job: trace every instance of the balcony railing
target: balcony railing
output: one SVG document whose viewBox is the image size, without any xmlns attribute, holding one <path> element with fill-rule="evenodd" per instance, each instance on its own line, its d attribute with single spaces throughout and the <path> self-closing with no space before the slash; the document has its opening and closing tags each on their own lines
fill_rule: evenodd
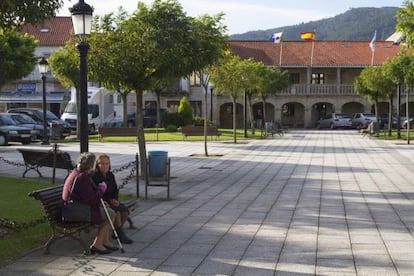
<svg viewBox="0 0 414 276">
<path fill-rule="evenodd" d="M 279 95 L 293 95 L 291 96 L 300 95 L 355 95 L 354 86 L 353 84 L 338 84 L 340 85 L 334 84 L 295 84 L 284 90 L 279 93 Z"/>
</svg>

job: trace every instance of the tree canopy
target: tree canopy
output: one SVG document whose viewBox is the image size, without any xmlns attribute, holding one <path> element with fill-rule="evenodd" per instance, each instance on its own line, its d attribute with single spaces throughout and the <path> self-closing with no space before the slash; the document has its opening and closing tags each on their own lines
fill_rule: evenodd
<svg viewBox="0 0 414 276">
<path fill-rule="evenodd" d="M 0 30 L 0 79 L 0 88 L 10 81 L 26 76 L 32 72 L 35 64 L 37 63 L 38 59 L 34 54 L 37 43 L 34 38 L 28 35 L 23 35 L 11 30 Z"/>
<path fill-rule="evenodd" d="M 0 29 L 4 28 L 8 29 L 12 28 L 17 27 L 23 23 L 28 24 L 26 23 L 35 24 L 41 22 L 46 19 L 56 16 L 56 11 L 63 6 L 63 0 L 2 0 L 0 3 Z"/>
</svg>

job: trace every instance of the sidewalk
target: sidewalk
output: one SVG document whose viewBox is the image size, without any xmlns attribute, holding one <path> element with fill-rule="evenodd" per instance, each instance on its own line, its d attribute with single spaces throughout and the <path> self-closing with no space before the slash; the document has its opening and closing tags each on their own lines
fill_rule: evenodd
<svg viewBox="0 0 414 276">
<path fill-rule="evenodd" d="M 362 137 L 355 131 L 330 131 L 299 130 L 291 131 L 283 137 L 232 144 L 228 142 L 209 142 L 209 154 L 222 157 L 198 158 L 189 155 L 204 153 L 204 143 L 194 142 L 147 143 L 147 150 L 166 150 L 171 158 L 171 199 L 166 201 L 166 189 L 150 187 L 148 200 L 143 199 L 143 182 L 140 188 L 141 196 L 132 218 L 138 229 L 126 229 L 127 233 L 136 242 L 124 246 L 125 253 L 118 252 L 103 256 L 96 255 L 84 256 L 78 244 L 68 240 L 58 241 L 51 247 L 52 255 L 45 255 L 39 249 L 0 269 L 0 275 L 412 275 L 414 270 L 414 182 L 414 146 Z M 137 148 L 135 143 L 92 143 L 89 151 L 109 153 L 114 168 L 134 160 Z M 0 157 L 22 163 L 21 155 L 12 146 L 0 150 Z M 20 177 L 24 169 L 1 163 L 0 175 Z M 80 146 L 64 144 L 60 148 L 70 153 L 75 161 Z M 129 183 L 123 192 L 136 193 L 135 183 Z M 59 169 L 58 177 L 63 180 L 65 172 Z M 45 169 L 45 175 L 51 175 L 51 170 Z M 29 177 L 38 178 L 32 172 Z"/>
</svg>

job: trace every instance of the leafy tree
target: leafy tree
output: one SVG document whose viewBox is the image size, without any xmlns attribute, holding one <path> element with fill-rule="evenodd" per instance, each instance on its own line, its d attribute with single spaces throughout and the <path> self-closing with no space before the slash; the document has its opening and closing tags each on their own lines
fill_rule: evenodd
<svg viewBox="0 0 414 276">
<path fill-rule="evenodd" d="M 63 6 L 63 0 L 18 0 L 20 1 L 12 0 L 2 0 L 0 3 L 0 29 L 5 28 L 9 29 L 18 26 L 23 23 L 28 23 L 35 24 L 41 22 L 46 19 L 51 17 L 56 16 L 56 11 Z"/>
<path fill-rule="evenodd" d="M 233 139 L 234 143 L 237 143 L 236 128 L 236 115 L 237 100 L 243 92 L 244 86 L 243 82 L 241 81 L 243 78 L 242 61 L 239 56 L 234 56 L 226 55 L 211 71 L 211 81 L 215 84 L 216 92 L 219 92 L 223 94 L 227 94 L 231 98 L 233 107 Z"/>
<path fill-rule="evenodd" d="M 121 62 L 125 49 L 119 41 L 116 32 L 120 25 L 128 19 L 129 15 L 123 8 L 120 7 L 117 14 L 110 13 L 100 17 L 95 17 L 93 27 L 93 31 L 89 39 L 90 44 L 91 46 L 88 57 L 88 64 L 89 68 L 88 73 L 93 80 L 100 83 L 101 85 L 110 90 L 115 90 L 122 97 L 123 105 L 123 125 L 126 126 L 128 117 L 128 94 L 132 92 L 132 89 L 126 87 L 119 82 L 123 69 L 119 66 L 125 66 L 124 62 Z"/>
<path fill-rule="evenodd" d="M 192 123 L 193 115 L 193 111 L 191 106 L 186 97 L 184 95 L 180 101 L 180 103 L 178 107 L 178 113 L 182 119 L 182 122 L 184 126 Z"/>
<path fill-rule="evenodd" d="M 80 71 L 79 73 L 80 67 L 79 62 L 78 51 L 75 46 L 75 42 L 71 40 L 66 43 L 64 47 L 59 48 L 58 50 L 53 52 L 48 59 L 49 65 L 53 75 L 65 88 L 74 87 L 76 91 L 76 99 L 80 99 Z M 77 129 L 81 128 L 80 127 L 80 114 L 78 111 L 77 116 Z M 77 100 L 77 110 L 80 110 L 80 101 Z M 77 132 L 78 139 L 81 132 Z"/>
<path fill-rule="evenodd" d="M 260 77 L 261 75 L 259 86 L 258 93 L 261 97 L 263 101 L 263 121 L 265 121 L 267 117 L 266 105 L 266 101 L 269 96 L 274 95 L 282 90 L 287 88 L 289 86 L 290 82 L 288 71 L 280 70 L 280 68 L 274 67 L 262 66 Z"/>
<path fill-rule="evenodd" d="M 369 100 L 375 100 L 375 113 L 377 117 L 377 121 L 379 121 L 378 112 L 378 98 L 387 98 L 389 102 L 388 122 L 390 122 L 388 125 L 388 132 L 391 136 L 392 128 L 392 113 L 393 115 L 392 99 L 394 98 L 395 90 L 395 85 L 392 80 L 390 76 L 386 74 L 386 70 L 382 67 L 367 67 L 362 70 L 360 75 L 356 78 L 355 82 L 355 86 L 357 93 Z"/>
<path fill-rule="evenodd" d="M 377 83 L 380 83 L 382 76 L 381 67 L 366 67 L 361 71 L 360 75 L 355 78 L 354 85 L 356 92 L 360 95 L 365 98 L 369 101 L 374 102 L 375 113 L 376 115 L 377 121 L 379 121 L 378 106 L 379 99 L 383 96 L 380 85 Z"/>
<path fill-rule="evenodd" d="M 412 0 L 405 0 L 403 4 L 403 7 L 397 10 L 396 16 L 397 22 L 396 29 L 401 32 L 406 36 L 405 41 L 406 44 L 408 48 L 412 48 L 414 41 L 414 24 L 413 20 L 414 16 L 414 5 Z"/>
<path fill-rule="evenodd" d="M 187 51 L 191 43 L 188 38 L 190 29 L 189 20 L 183 11 L 179 3 L 173 0 L 163 1 L 157 0 L 149 7 L 140 2 L 137 9 L 130 18 L 121 23 L 115 32 L 111 47 L 119 48 L 118 58 L 110 61 L 118 63 L 118 81 L 120 86 L 136 92 L 136 118 L 141 167 L 145 177 L 146 167 L 146 150 L 142 114 L 143 102 L 142 98 L 144 91 L 150 90 L 153 87 L 155 79 L 165 77 L 172 77 L 173 67 L 177 75 L 192 72 L 188 66 L 183 65 L 182 60 L 183 54 L 187 55 Z"/>
<path fill-rule="evenodd" d="M 223 18 L 223 14 L 221 13 L 215 16 L 204 15 L 198 18 L 193 18 L 191 26 L 191 46 L 190 51 L 185 58 L 186 63 L 189 63 L 194 72 L 199 79 L 204 90 L 204 104 L 205 102 L 204 111 L 204 144 L 205 156 L 208 156 L 207 137 L 207 104 L 208 88 L 210 79 L 209 74 L 209 69 L 219 58 L 223 56 L 228 47 L 226 40 L 227 36 L 225 35 L 226 29 L 225 25 L 221 22 Z"/>
<path fill-rule="evenodd" d="M 34 53 L 37 43 L 33 37 L 26 35 L 21 35 L 14 31 L 0 29 L 0 78 L 0 88 L 7 83 L 12 80 L 18 79 L 26 76 L 33 71 L 33 69 L 38 60 Z"/>
<path fill-rule="evenodd" d="M 241 64 L 242 76 L 241 82 L 242 82 L 244 89 L 247 98 L 250 121 L 252 133 L 253 134 L 255 133 L 254 122 L 254 118 L 252 100 L 253 95 L 258 95 L 259 84 L 261 77 L 261 69 L 265 67 L 264 63 L 259 62 L 255 62 L 252 58 L 248 58 L 250 59 L 243 60 Z"/>
</svg>

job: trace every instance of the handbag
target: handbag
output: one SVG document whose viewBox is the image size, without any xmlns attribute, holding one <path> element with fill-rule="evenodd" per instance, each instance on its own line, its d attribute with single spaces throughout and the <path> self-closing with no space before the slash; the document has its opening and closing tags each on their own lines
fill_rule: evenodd
<svg viewBox="0 0 414 276">
<path fill-rule="evenodd" d="M 67 222 L 91 222 L 91 209 L 90 205 L 82 202 L 74 201 L 70 199 L 72 192 L 77 181 L 77 176 L 74 181 L 70 192 L 69 199 L 68 201 L 64 202 L 64 204 L 62 207 L 62 221 Z"/>
</svg>

